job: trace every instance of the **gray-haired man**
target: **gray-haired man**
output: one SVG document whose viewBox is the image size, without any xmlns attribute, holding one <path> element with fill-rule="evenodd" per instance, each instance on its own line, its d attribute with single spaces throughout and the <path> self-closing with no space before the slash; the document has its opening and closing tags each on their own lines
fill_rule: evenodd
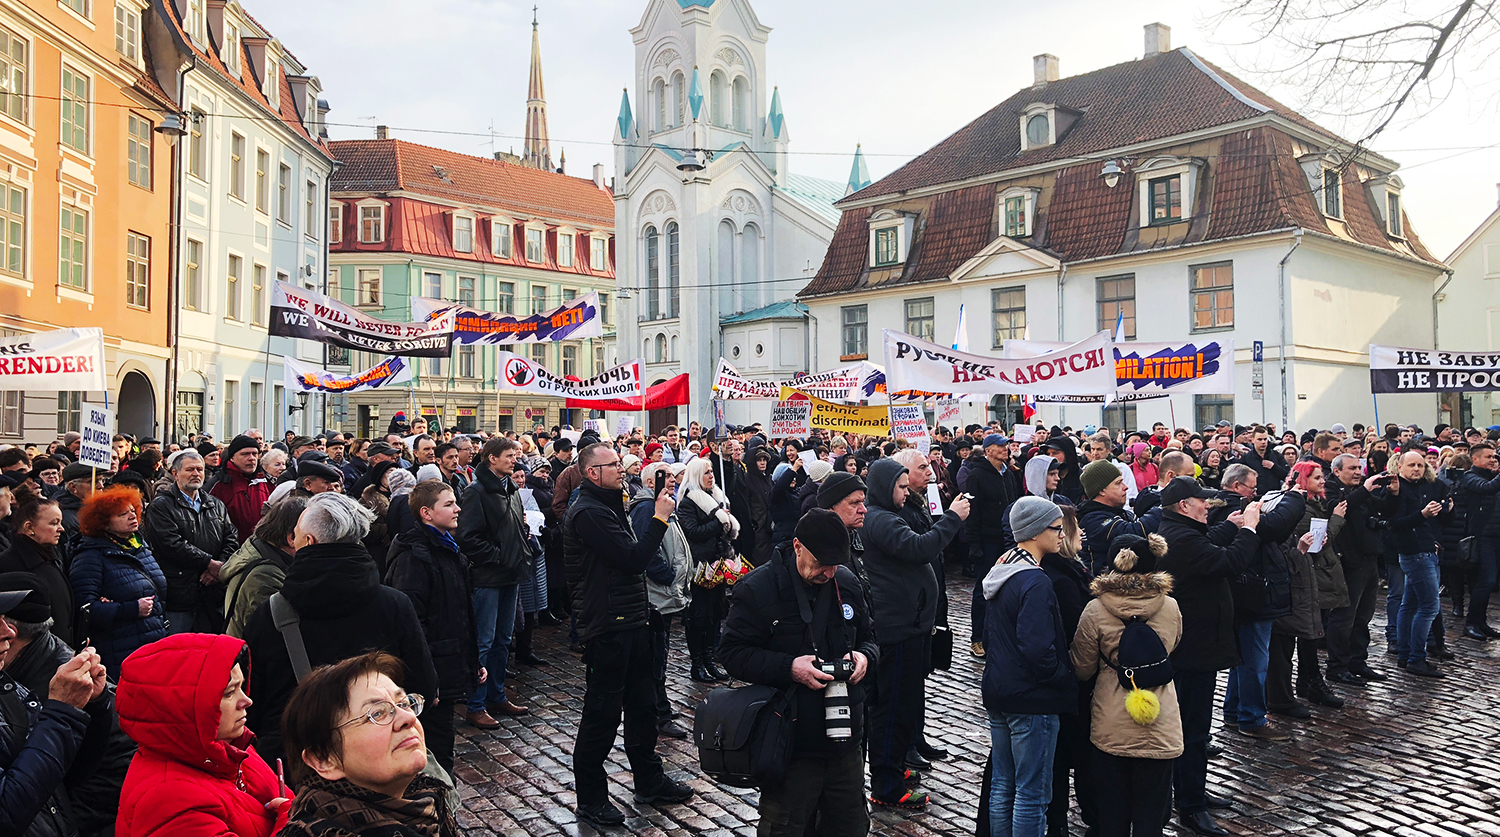
<svg viewBox="0 0 1500 837">
<path fill-rule="evenodd" d="M 167 465 L 173 483 L 159 491 L 146 510 L 145 528 L 151 550 L 167 579 L 166 608 L 169 633 L 222 632 L 224 587 L 219 580 L 220 569 L 238 547 L 239 539 L 223 502 L 204 490 L 205 460 L 197 451 L 189 449 L 174 454 Z"/>
</svg>

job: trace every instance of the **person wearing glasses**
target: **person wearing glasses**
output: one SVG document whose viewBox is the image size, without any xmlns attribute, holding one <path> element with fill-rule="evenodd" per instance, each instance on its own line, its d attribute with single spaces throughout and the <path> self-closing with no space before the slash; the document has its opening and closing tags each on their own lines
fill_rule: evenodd
<svg viewBox="0 0 1500 837">
<path fill-rule="evenodd" d="M 576 461 L 582 479 L 577 497 L 568 507 L 563 526 L 564 562 L 586 669 L 586 692 L 573 755 L 578 818 L 597 828 L 624 824 L 624 815 L 610 802 L 604 765 L 624 717 L 624 748 L 632 771 L 636 804 L 683 803 L 694 794 L 688 786 L 667 777 L 656 749 L 658 722 L 654 670 L 655 640 L 649 621 L 650 604 L 645 572 L 655 558 L 677 504 L 665 490 L 654 499 L 654 516 L 638 540 L 626 511 L 623 464 L 618 453 L 605 444 L 596 444 L 583 448 Z"/>
<path fill-rule="evenodd" d="M 287 752 L 286 779 L 296 792 L 285 827 L 278 833 L 284 837 L 329 837 L 333 835 L 422 835 L 426 837 L 457 837 L 458 833 L 444 783 L 422 772 L 428 763 L 421 715 L 429 699 L 403 690 L 403 663 L 386 653 L 372 652 L 313 670 L 289 699 L 283 721 Z"/>
<path fill-rule="evenodd" d="M 116 837 L 140 837 L 167 833 L 235 835 L 239 837 L 271 837 L 285 822 L 291 793 L 253 746 L 255 736 L 247 727 L 248 710 L 252 703 L 246 692 L 246 675 L 250 668 L 248 648 L 242 640 L 222 635 L 183 633 L 162 639 L 138 649 L 123 663 L 116 692 L 120 727 L 139 747 L 124 780 L 115 830 Z"/>
</svg>

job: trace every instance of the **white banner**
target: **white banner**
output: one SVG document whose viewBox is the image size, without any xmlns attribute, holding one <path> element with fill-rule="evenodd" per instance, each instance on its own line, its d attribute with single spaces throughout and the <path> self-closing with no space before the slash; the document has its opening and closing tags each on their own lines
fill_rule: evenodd
<svg viewBox="0 0 1500 837">
<path fill-rule="evenodd" d="M 957 399 L 938 399 L 935 420 L 937 425 L 954 429 L 961 419 L 961 402 Z"/>
<path fill-rule="evenodd" d="M 73 328 L 0 338 L 0 389 L 23 391 L 100 391 L 106 389 L 103 333 L 101 328 Z"/>
<path fill-rule="evenodd" d="M 926 443 L 931 437 L 926 421 L 922 403 L 911 404 L 894 404 L 890 406 L 891 433 L 895 438 L 918 444 Z"/>
<path fill-rule="evenodd" d="M 453 335 L 453 317 L 450 311 L 423 322 L 401 323 L 382 320 L 315 291 L 303 289 L 285 281 L 275 281 L 271 304 L 270 335 L 300 338 L 384 355 L 446 358 L 450 355 Z"/>
<path fill-rule="evenodd" d="M 808 437 L 811 432 L 811 423 L 812 403 L 805 400 L 777 401 L 773 406 L 770 418 L 770 438 Z"/>
<path fill-rule="evenodd" d="M 411 298 L 412 318 L 419 322 L 442 317 L 452 317 L 454 342 L 463 345 L 494 345 L 548 342 L 603 337 L 602 316 L 597 292 L 589 292 L 542 313 L 523 316 L 492 312 L 439 300 L 416 297 Z"/>
<path fill-rule="evenodd" d="M 283 357 L 285 384 L 290 392 L 306 392 L 346 393 L 373 389 L 410 382 L 413 377 L 413 362 L 408 358 L 392 357 L 369 369 L 356 374 L 345 376 L 335 375 L 314 365 L 301 362 L 289 357 Z"/>
<path fill-rule="evenodd" d="M 1112 344 L 1116 379 L 1116 401 L 1129 402 L 1163 398 L 1175 393 L 1234 395 L 1234 346 L 1232 340 L 1207 340 L 1175 343 L 1130 342 Z M 1002 353 L 1008 358 L 1034 358 L 1066 348 L 1068 343 L 1007 339 Z M 1103 403 L 1102 396 L 1071 393 L 1066 395 L 1037 397 L 1039 402 Z"/>
<path fill-rule="evenodd" d="M 848 400 L 851 389 L 856 389 L 869 364 L 861 362 L 831 370 L 803 375 L 794 379 L 775 381 L 757 381 L 745 378 L 733 365 L 721 356 L 716 372 L 713 387 L 717 398 L 725 400 L 779 400 L 782 387 L 795 389 L 826 400 L 841 402 Z"/>
<path fill-rule="evenodd" d="M 1369 348 L 1372 393 L 1415 392 L 1479 392 L 1500 391 L 1500 351 L 1460 352 L 1383 346 L 1371 344 Z"/>
<path fill-rule="evenodd" d="M 617 436 L 622 435 L 628 436 L 632 431 L 636 424 L 636 417 L 632 414 L 622 414 L 617 418 L 616 433 Z"/>
<path fill-rule="evenodd" d="M 81 440 L 78 458 L 79 463 L 106 470 L 111 466 L 112 454 L 112 440 L 114 425 L 114 412 L 110 409 L 91 404 L 83 404 L 83 423 L 81 429 Z"/>
<path fill-rule="evenodd" d="M 638 359 L 616 366 L 584 381 L 572 381 L 556 374 L 520 355 L 504 351 L 496 351 L 499 373 L 497 389 L 501 391 L 528 393 L 563 398 L 586 399 L 623 399 L 643 397 L 642 376 L 644 361 Z"/>
<path fill-rule="evenodd" d="M 917 338 L 903 332 L 887 329 L 883 333 L 888 392 L 906 394 L 911 397 L 946 397 L 952 392 L 1029 395 L 1112 395 L 1115 389 L 1114 368 L 1107 358 L 1111 344 L 1109 332 L 1102 331 L 1065 349 L 1041 357 L 1025 359 L 1004 359 L 962 352 Z"/>
</svg>

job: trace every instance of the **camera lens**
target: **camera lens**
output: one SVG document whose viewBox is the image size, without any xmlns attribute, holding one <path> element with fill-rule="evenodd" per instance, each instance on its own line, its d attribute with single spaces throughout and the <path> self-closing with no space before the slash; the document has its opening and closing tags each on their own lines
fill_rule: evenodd
<svg viewBox="0 0 1500 837">
<path fill-rule="evenodd" d="M 847 681 L 837 679 L 828 682 L 823 690 L 825 699 L 825 728 L 827 737 L 836 740 L 848 740 L 852 735 L 851 707 Z"/>
</svg>

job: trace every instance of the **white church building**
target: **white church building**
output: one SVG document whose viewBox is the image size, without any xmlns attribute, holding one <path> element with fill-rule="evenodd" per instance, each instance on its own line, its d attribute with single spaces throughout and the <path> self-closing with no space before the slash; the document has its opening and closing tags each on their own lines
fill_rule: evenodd
<svg viewBox="0 0 1500 837">
<path fill-rule="evenodd" d="M 651 427 L 709 418 L 712 378 L 720 354 L 751 378 L 787 377 L 806 369 L 815 352 L 804 308 L 791 300 L 818 270 L 841 216 L 833 203 L 847 194 L 850 185 L 793 174 L 789 158 L 790 132 L 777 90 L 770 85 L 765 48 L 771 30 L 760 22 L 748 0 L 650 0 L 639 25 L 630 31 L 636 48 L 633 87 L 625 89 L 615 131 L 616 258 L 620 309 L 616 354 L 620 361 L 643 357 L 651 385 L 687 372 L 694 406 L 653 412 Z M 729 404 L 729 422 L 751 421 L 753 406 Z"/>
</svg>

